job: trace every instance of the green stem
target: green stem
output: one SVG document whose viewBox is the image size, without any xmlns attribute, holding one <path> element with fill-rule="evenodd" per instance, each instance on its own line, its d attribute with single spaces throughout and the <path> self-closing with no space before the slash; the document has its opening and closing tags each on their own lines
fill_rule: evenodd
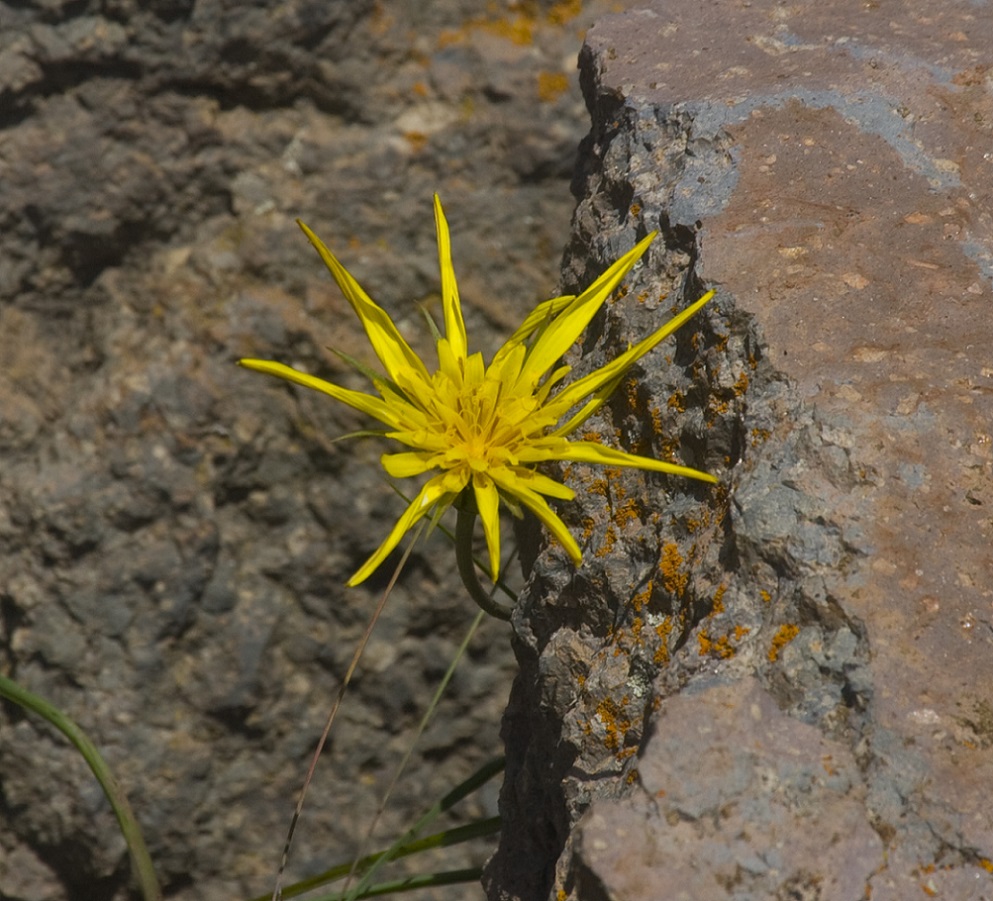
<svg viewBox="0 0 993 901">
<path fill-rule="evenodd" d="M 28 691 L 9 678 L 0 674 L 0 695 L 43 718 L 60 731 L 81 753 L 103 790 L 116 816 L 122 833 L 129 848 L 134 871 L 145 901 L 161 901 L 162 895 L 150 856 L 139 826 L 123 791 L 96 747 L 76 724 L 50 703 Z"/>
<path fill-rule="evenodd" d="M 463 503 L 458 505 L 458 511 L 455 538 L 456 562 L 460 576 L 469 594 L 482 610 L 493 617 L 506 621 L 510 620 L 512 611 L 496 602 L 491 595 L 484 590 L 478 579 L 472 551 L 473 537 L 476 515 L 475 507 L 463 499 Z"/>
<path fill-rule="evenodd" d="M 482 876 L 482 868 L 467 869 L 402 877 L 394 881 L 372 885 L 356 898 L 362 899 L 424 888 L 469 883 L 478 883 Z M 338 894 L 317 896 L 313 901 L 348 901 L 350 895 Z"/>
<path fill-rule="evenodd" d="M 453 846 L 477 838 L 492 835 L 500 831 L 500 817 L 493 817 L 443 831 L 404 845 L 394 852 L 393 860 L 440 848 Z M 336 866 L 307 879 L 286 887 L 283 891 L 283 897 L 287 899 L 302 895 L 328 883 L 348 876 L 354 870 L 362 874 L 373 866 L 377 861 L 389 854 L 389 849 L 362 857 L 357 861 L 350 861 Z M 271 895 L 266 894 L 253 901 L 269 901 Z"/>
</svg>

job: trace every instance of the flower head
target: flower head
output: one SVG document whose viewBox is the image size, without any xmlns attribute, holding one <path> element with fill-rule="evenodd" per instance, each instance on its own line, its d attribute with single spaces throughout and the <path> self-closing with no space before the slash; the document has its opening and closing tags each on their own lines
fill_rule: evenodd
<svg viewBox="0 0 993 901">
<path fill-rule="evenodd" d="M 384 454 L 380 462 L 391 477 L 403 478 L 431 474 L 383 542 L 348 582 L 354 586 L 367 579 L 417 522 L 429 514 L 438 515 L 464 493 L 472 491 L 489 551 L 491 577 L 497 578 L 500 558 L 499 500 L 516 510 L 529 508 L 557 539 L 578 566 L 581 548 L 545 498 L 572 500 L 575 491 L 534 469 L 537 465 L 552 460 L 632 467 L 716 482 L 715 477 L 695 469 L 628 453 L 586 440 L 569 440 L 568 436 L 605 402 L 629 368 L 712 299 L 711 291 L 653 333 L 604 366 L 566 385 L 561 384 L 570 368 L 558 362 L 655 237 L 654 231 L 618 260 L 580 295 L 554 298 L 538 305 L 486 366 L 480 353 L 470 354 L 452 261 L 449 229 L 437 195 L 434 204 L 440 264 L 444 335 L 437 340 L 438 367 L 432 372 L 406 342 L 387 313 L 374 302 L 306 224 L 300 224 L 360 320 L 385 374 L 367 373 L 377 394 L 354 391 L 272 361 L 241 359 L 241 365 L 318 390 L 380 421 L 386 426 L 380 433 L 406 447 L 402 452 Z"/>
</svg>

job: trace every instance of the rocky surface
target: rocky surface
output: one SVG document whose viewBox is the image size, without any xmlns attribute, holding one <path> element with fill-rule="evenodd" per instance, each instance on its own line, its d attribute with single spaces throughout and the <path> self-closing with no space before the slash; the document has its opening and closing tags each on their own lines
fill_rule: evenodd
<svg viewBox="0 0 993 901">
<path fill-rule="evenodd" d="M 975 4 L 869 3 L 731 5 L 672 0 L 604 19 L 588 35 L 580 66 L 593 124 L 574 187 L 579 201 L 564 276 L 569 289 L 652 227 L 664 238 L 572 359 L 580 372 L 712 285 L 719 299 L 644 365 L 590 430 L 721 474 L 722 488 L 574 466 L 567 474 L 581 493 L 571 519 L 589 550 L 578 574 L 553 547 L 538 554 L 514 622 L 520 669 L 503 728 L 510 758 L 500 805 L 506 825 L 486 879 L 491 899 L 822 899 L 993 898 L 993 578 L 993 315 L 991 22 Z"/>
<path fill-rule="evenodd" d="M 553 293 L 573 202 L 568 190 L 579 142 L 589 128 L 574 67 L 584 28 L 614 5 L 605 2 L 433 3 L 357 0 L 256 0 L 249 2 L 48 0 L 0 5 L 0 668 L 60 706 L 94 737 L 128 791 L 170 899 L 246 898 L 270 890 L 292 806 L 338 682 L 386 578 L 349 591 L 342 584 L 379 541 L 401 508 L 378 474 L 378 448 L 370 442 L 331 443 L 362 421 L 327 401 L 236 368 L 239 355 L 274 357 L 345 381 L 352 377 L 324 347 L 361 348 L 362 335 L 293 219 L 308 221 L 423 350 L 431 350 L 417 304 L 434 304 L 439 289 L 430 196 L 438 190 L 447 207 L 470 330 L 480 349 L 491 350 L 528 308 Z M 416 554 L 377 631 L 321 766 L 291 859 L 291 876 L 316 872 L 353 853 L 433 688 L 475 613 L 453 576 L 452 556 L 439 537 Z M 111 813 L 83 764 L 60 736 L 9 704 L 0 707 L 0 897 L 18 901 L 128 898 L 129 866 Z M 498 727 L 515 666 L 505 625 L 485 625 L 378 832 L 388 837 L 499 749 Z M 432 857 L 429 867 L 480 865 L 493 848 L 487 842 Z M 460 809 L 461 819 L 495 812 L 495 785 Z M 435 897 L 482 897 L 480 888 L 462 888 Z"/>
</svg>

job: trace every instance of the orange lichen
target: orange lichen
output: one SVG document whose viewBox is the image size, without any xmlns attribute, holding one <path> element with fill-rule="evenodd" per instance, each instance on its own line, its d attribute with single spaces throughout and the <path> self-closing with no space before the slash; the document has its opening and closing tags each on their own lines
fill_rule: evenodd
<svg viewBox="0 0 993 901">
<path fill-rule="evenodd" d="M 759 592 L 761 600 L 765 603 L 770 603 L 772 599 L 771 593 L 764 589 Z"/>
<path fill-rule="evenodd" d="M 668 408 L 680 413 L 685 412 L 685 395 L 679 391 L 675 392 L 668 398 L 667 403 Z"/>
<path fill-rule="evenodd" d="M 559 0 L 559 2 L 553 4 L 546 14 L 547 21 L 551 24 L 556 25 L 563 25 L 575 18 L 582 12 L 582 0 Z"/>
<path fill-rule="evenodd" d="M 631 629 L 635 643 L 640 645 L 641 641 L 641 633 L 644 626 L 644 622 L 641 617 L 635 616 L 632 622 Z"/>
<path fill-rule="evenodd" d="M 418 153 L 424 149 L 428 142 L 428 135 L 422 132 L 416 131 L 408 131 L 403 135 L 413 152 Z"/>
<path fill-rule="evenodd" d="M 697 635 L 699 650 L 699 656 L 713 656 L 725 659 L 732 657 L 736 651 L 731 644 L 730 637 L 726 635 L 716 638 L 711 638 L 706 629 L 701 629 Z"/>
<path fill-rule="evenodd" d="M 733 657 L 737 650 L 732 642 L 739 643 L 751 631 L 748 627 L 737 625 L 731 634 L 726 634 L 714 639 L 704 628 L 697 634 L 700 656 L 711 656 L 726 659 Z"/>
<path fill-rule="evenodd" d="M 623 470 L 619 467 L 607 467 L 603 469 L 603 474 L 607 481 L 612 497 L 615 502 L 621 502 L 627 495 L 627 491 L 623 484 Z"/>
<path fill-rule="evenodd" d="M 635 202 L 630 205 L 630 214 L 635 217 L 639 216 L 641 212 L 642 208 L 640 204 Z"/>
<path fill-rule="evenodd" d="M 689 578 L 688 573 L 681 570 L 683 559 L 677 545 L 671 542 L 664 545 L 659 567 L 663 580 L 663 585 L 666 591 L 675 596 L 680 597 L 685 593 Z"/>
<path fill-rule="evenodd" d="M 800 631 L 800 627 L 795 624 L 782 624 L 774 637 L 768 652 L 767 656 L 770 662 L 775 662 L 783 648 L 796 638 Z"/>
<path fill-rule="evenodd" d="M 711 615 L 716 615 L 724 612 L 723 597 L 726 591 L 726 585 L 722 583 L 715 592 L 712 603 Z"/>
<path fill-rule="evenodd" d="M 625 780 L 628 785 L 634 784 L 639 778 L 639 773 L 637 768 L 631 768 L 625 777 Z M 632 754 L 636 752 L 637 748 L 631 748 L 630 750 Z M 623 756 L 631 756 L 629 753 Z"/>
<path fill-rule="evenodd" d="M 978 862 L 980 867 L 981 867 L 993 875 L 993 863 L 990 859 L 984 858 L 979 858 Z"/>
<path fill-rule="evenodd" d="M 730 408 L 730 403 L 725 399 L 716 397 L 712 395 L 708 398 L 707 407 L 714 417 L 720 416 L 726 414 Z"/>
<path fill-rule="evenodd" d="M 650 601 L 653 588 L 653 583 L 650 579 L 645 588 L 641 591 L 636 593 L 631 599 L 631 607 L 636 614 L 640 614 Z"/>
<path fill-rule="evenodd" d="M 673 618 L 666 616 L 662 622 L 655 627 L 655 631 L 658 636 L 660 641 L 660 645 L 653 656 L 653 661 L 658 665 L 663 665 L 668 663 L 669 659 L 669 649 L 668 645 L 669 639 L 673 626 Z"/>
<path fill-rule="evenodd" d="M 610 698 L 605 698 L 597 705 L 596 714 L 605 731 L 604 743 L 607 748 L 614 751 L 618 751 L 622 748 L 626 734 L 634 725 L 633 721 L 623 713 L 623 708 L 628 705 L 629 700 L 626 695 L 619 704 Z"/>
<path fill-rule="evenodd" d="M 591 480 L 587 487 L 588 493 L 595 494 L 606 497 L 608 493 L 608 486 L 606 478 L 599 477 Z"/>
<path fill-rule="evenodd" d="M 614 525 L 608 525 L 604 535 L 603 543 L 596 549 L 595 554 L 596 558 L 601 558 L 609 554 L 613 549 L 616 543 L 617 536 Z"/>
<path fill-rule="evenodd" d="M 520 46 L 530 46 L 534 39 L 534 19 L 524 14 L 519 14 L 513 17 L 500 16 L 494 19 L 478 18 L 468 20 L 459 28 L 442 30 L 438 38 L 438 47 L 443 48 L 468 41 L 474 31 L 482 31 L 505 39 Z"/>
<path fill-rule="evenodd" d="M 664 430 L 660 408 L 652 404 L 649 409 L 653 432 L 657 435 L 663 435 Z"/>
<path fill-rule="evenodd" d="M 628 523 L 640 520 L 640 512 L 637 502 L 633 497 L 623 501 L 619 507 L 613 511 L 613 521 L 618 527 L 623 529 Z"/>
<path fill-rule="evenodd" d="M 569 90 L 569 78 L 562 72 L 540 72 L 537 77 L 537 91 L 539 100 L 543 102 L 553 102 Z"/>
<path fill-rule="evenodd" d="M 633 410 L 638 410 L 640 405 L 638 395 L 639 384 L 637 379 L 633 378 L 627 378 L 624 383 L 624 387 L 625 397 L 629 407 Z"/>
<path fill-rule="evenodd" d="M 753 428 L 751 431 L 751 443 L 753 447 L 757 446 L 767 440 L 771 435 L 771 431 L 763 428 Z"/>
<path fill-rule="evenodd" d="M 749 385 L 749 379 L 747 373 L 742 372 L 736 381 L 733 387 L 736 396 L 741 397 L 746 393 Z"/>
</svg>

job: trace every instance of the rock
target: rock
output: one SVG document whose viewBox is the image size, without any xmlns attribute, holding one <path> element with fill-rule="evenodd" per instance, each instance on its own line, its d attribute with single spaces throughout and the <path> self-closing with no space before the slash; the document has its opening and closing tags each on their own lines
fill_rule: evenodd
<svg viewBox="0 0 993 901">
<path fill-rule="evenodd" d="M 593 121 L 574 188 L 579 200 L 563 281 L 571 290 L 655 227 L 663 236 L 571 361 L 582 373 L 713 285 L 719 298 L 657 352 L 590 428 L 625 446 L 671 456 L 721 475 L 722 487 L 711 492 L 689 482 L 571 467 L 566 476 L 580 492 L 571 523 L 586 538 L 584 566 L 576 573 L 553 546 L 538 554 L 514 622 L 520 668 L 504 723 L 509 765 L 501 802 L 505 830 L 486 874 L 490 899 L 725 898 L 993 898 L 993 818 L 981 787 L 993 779 L 989 686 L 993 684 L 993 567 L 989 553 L 993 496 L 993 372 L 989 365 L 993 233 L 987 151 L 993 114 L 982 52 L 993 34 L 967 3 L 944 7 L 939 23 L 922 3 L 891 9 L 851 2 L 791 9 L 762 1 L 738 7 L 675 0 L 603 19 L 587 36 L 580 72 Z"/>
</svg>

